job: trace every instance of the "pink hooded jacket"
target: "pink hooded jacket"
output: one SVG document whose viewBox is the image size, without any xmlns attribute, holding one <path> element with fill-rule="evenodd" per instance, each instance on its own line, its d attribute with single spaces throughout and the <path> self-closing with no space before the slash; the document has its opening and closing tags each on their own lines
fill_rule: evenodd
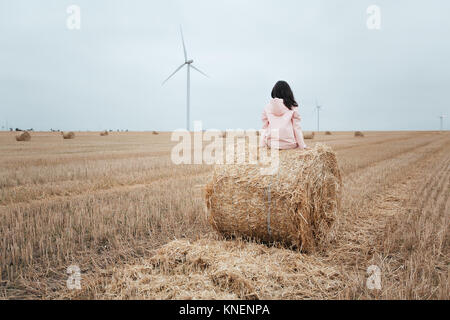
<svg viewBox="0 0 450 320">
<path fill-rule="evenodd" d="M 299 148 L 303 149 L 307 147 L 304 141 L 303 134 L 300 125 L 301 118 L 297 111 L 298 107 L 293 107 L 291 111 L 285 106 L 283 100 L 278 98 L 273 98 L 264 110 L 262 116 L 263 126 L 263 130 L 260 141 L 260 146 L 262 147 L 271 145 L 271 130 L 278 129 L 279 135 L 278 139 L 279 149 L 288 149 Z"/>
</svg>

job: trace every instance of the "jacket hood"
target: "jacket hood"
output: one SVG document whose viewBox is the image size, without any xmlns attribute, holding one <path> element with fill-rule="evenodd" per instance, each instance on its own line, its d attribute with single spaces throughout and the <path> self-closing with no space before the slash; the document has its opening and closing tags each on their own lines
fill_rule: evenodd
<svg viewBox="0 0 450 320">
<path fill-rule="evenodd" d="M 291 111 L 284 105 L 283 99 L 278 98 L 274 98 L 272 99 L 271 99 L 268 106 L 267 105 L 267 110 L 270 114 L 271 113 L 276 116 L 280 116 L 285 114 L 286 113 Z"/>
</svg>

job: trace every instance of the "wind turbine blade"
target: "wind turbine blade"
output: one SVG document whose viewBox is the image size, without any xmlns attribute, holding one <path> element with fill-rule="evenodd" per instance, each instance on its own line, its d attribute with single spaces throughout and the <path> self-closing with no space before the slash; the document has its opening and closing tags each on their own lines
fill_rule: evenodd
<svg viewBox="0 0 450 320">
<path fill-rule="evenodd" d="M 210 78 L 207 74 L 203 72 L 191 64 L 190 66 L 195 70 L 200 73 L 209 78 Z"/>
<path fill-rule="evenodd" d="M 176 73 L 187 63 L 184 63 L 176 69 L 168 78 L 163 81 L 162 85 L 163 85 Z"/>
<path fill-rule="evenodd" d="M 186 63 L 188 59 L 187 58 L 187 53 L 185 44 L 184 39 L 183 33 L 181 25 L 180 26 L 180 30 L 182 41 L 183 48 L 185 61 Z"/>
</svg>

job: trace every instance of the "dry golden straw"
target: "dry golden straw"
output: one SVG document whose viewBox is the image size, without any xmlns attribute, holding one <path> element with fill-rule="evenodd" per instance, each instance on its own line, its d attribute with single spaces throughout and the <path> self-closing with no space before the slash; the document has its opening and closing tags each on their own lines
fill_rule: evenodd
<svg viewBox="0 0 450 320">
<path fill-rule="evenodd" d="M 338 213 L 341 184 L 341 177 L 335 154 L 330 147 L 323 144 L 317 144 L 313 149 L 302 151 L 297 149 L 291 150 L 280 150 L 279 159 L 279 171 L 274 175 L 262 175 L 260 171 L 261 165 L 238 164 L 222 165 L 216 165 L 210 181 L 206 187 L 206 202 L 210 222 L 215 229 L 226 236 L 244 236 L 267 242 L 275 241 L 305 251 L 313 251 L 324 234 L 329 228 Z"/>
<path fill-rule="evenodd" d="M 364 134 L 360 131 L 355 131 L 354 136 L 357 137 L 364 137 Z"/>
<path fill-rule="evenodd" d="M 73 132 L 70 132 L 66 133 L 62 133 L 63 137 L 63 139 L 74 139 L 75 137 L 75 133 Z"/>
<path fill-rule="evenodd" d="M 30 141 L 31 139 L 31 134 L 30 136 L 29 132 L 26 131 L 21 134 L 15 137 L 17 141 Z"/>
<path fill-rule="evenodd" d="M 242 299 L 248 300 L 267 299 L 329 299 L 336 298 L 336 294 L 344 285 L 337 269 L 326 265 L 313 257 L 289 250 L 266 246 L 254 243 L 244 243 L 240 241 L 221 241 L 209 239 L 203 239 L 191 242 L 185 240 L 176 240 L 169 243 L 157 250 L 152 258 L 143 260 L 141 264 L 126 266 L 117 270 L 107 285 L 104 293 L 105 297 L 116 299 Z"/>
</svg>

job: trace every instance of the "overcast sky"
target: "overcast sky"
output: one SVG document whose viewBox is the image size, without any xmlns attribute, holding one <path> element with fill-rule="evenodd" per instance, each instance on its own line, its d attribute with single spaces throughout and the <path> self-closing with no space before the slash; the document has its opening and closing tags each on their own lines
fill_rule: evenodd
<svg viewBox="0 0 450 320">
<path fill-rule="evenodd" d="M 179 29 L 182 24 L 189 57 L 198 68 L 210 75 L 209 79 L 196 72 L 191 71 L 191 120 L 202 120 L 204 128 L 259 128 L 262 109 L 269 101 L 271 89 L 276 81 L 282 79 L 289 82 L 299 103 L 304 130 L 316 130 L 317 115 L 314 108 L 315 98 L 322 105 L 321 130 L 434 130 L 439 128 L 439 113 L 450 115 L 450 0 L 377 0 L 245 1 L 241 0 L 223 1 L 71 0 L 0 0 L 0 125 L 21 128 L 79 130 L 123 129 L 136 130 L 171 130 L 184 127 L 186 112 L 186 69 L 182 70 L 162 87 L 160 83 L 184 61 Z M 66 25 L 68 5 L 77 4 L 81 10 L 81 30 L 69 30 Z M 369 30 L 366 24 L 368 7 L 374 4 L 381 9 L 381 30 Z M 446 118 L 445 128 L 450 129 L 450 119 Z"/>
</svg>

